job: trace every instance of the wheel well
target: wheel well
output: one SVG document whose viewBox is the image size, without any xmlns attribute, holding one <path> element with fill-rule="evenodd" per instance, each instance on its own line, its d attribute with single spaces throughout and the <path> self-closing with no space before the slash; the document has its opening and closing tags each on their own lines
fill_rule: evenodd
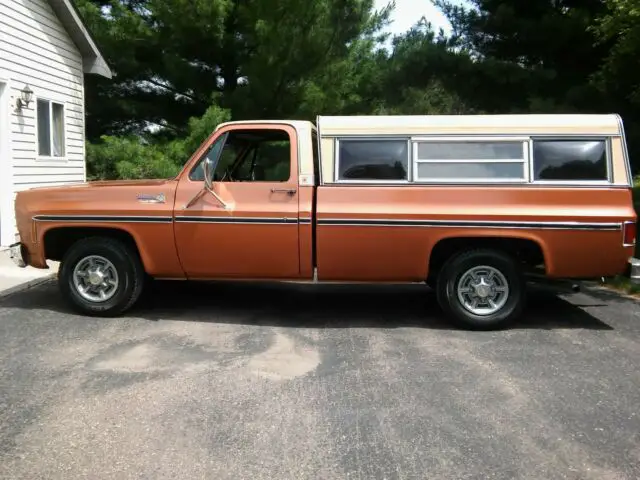
<svg viewBox="0 0 640 480">
<path fill-rule="evenodd" d="M 94 227 L 61 227 L 54 228 L 45 232 L 43 241 L 45 254 L 45 258 L 55 261 L 61 261 L 65 254 L 71 246 L 79 240 L 89 237 L 106 237 L 115 239 L 120 241 L 131 248 L 135 253 L 139 255 L 137 245 L 133 236 L 124 230 L 112 228 Z"/>
<path fill-rule="evenodd" d="M 429 258 L 429 270 L 428 274 L 430 277 L 436 274 L 448 259 L 457 252 L 470 249 L 487 248 L 503 251 L 513 256 L 521 262 L 527 270 L 533 270 L 542 269 L 542 274 L 545 271 L 543 251 L 538 243 L 529 239 L 497 237 L 458 237 L 456 238 L 449 238 L 441 240 L 434 245 Z"/>
</svg>

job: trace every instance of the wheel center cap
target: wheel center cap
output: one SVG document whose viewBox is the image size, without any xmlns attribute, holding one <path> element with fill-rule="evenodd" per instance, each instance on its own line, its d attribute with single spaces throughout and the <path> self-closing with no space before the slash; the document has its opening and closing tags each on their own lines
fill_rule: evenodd
<svg viewBox="0 0 640 480">
<path fill-rule="evenodd" d="M 98 272 L 90 272 L 88 277 L 89 283 L 94 286 L 100 285 L 103 281 L 104 280 L 104 276 L 102 273 Z"/>
<path fill-rule="evenodd" d="M 475 289 L 476 295 L 480 297 L 480 298 L 484 298 L 488 297 L 491 293 L 491 286 L 486 283 L 485 283 L 484 279 L 482 279 L 479 284 L 475 286 Z"/>
</svg>

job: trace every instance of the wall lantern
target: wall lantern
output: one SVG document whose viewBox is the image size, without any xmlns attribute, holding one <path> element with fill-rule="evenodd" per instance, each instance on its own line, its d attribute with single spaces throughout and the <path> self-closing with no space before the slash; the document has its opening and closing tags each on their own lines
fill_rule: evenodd
<svg viewBox="0 0 640 480">
<path fill-rule="evenodd" d="M 21 97 L 17 99 L 16 104 L 17 110 L 21 110 L 23 107 L 27 109 L 29 104 L 32 100 L 33 92 L 26 84 L 21 91 Z"/>
</svg>

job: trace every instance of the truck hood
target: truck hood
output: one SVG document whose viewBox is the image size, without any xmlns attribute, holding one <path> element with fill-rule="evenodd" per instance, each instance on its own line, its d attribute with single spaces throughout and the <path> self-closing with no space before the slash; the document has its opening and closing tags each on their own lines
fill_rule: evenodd
<svg viewBox="0 0 640 480">
<path fill-rule="evenodd" d="M 176 181 L 173 179 L 147 179 L 143 180 L 121 180 L 99 181 L 93 181 L 55 186 L 34 187 L 27 191 L 34 192 L 55 191 L 71 189 L 101 188 L 104 187 L 138 187 L 142 188 L 151 187 L 163 187 Z"/>
<path fill-rule="evenodd" d="M 172 213 L 177 185 L 177 178 L 153 180 L 107 181 L 88 182 L 58 186 L 39 187 L 21 191 L 17 193 L 15 203 L 16 218 L 18 225 L 28 221 L 35 216 L 42 215 L 134 215 L 161 214 L 166 215 Z"/>
</svg>

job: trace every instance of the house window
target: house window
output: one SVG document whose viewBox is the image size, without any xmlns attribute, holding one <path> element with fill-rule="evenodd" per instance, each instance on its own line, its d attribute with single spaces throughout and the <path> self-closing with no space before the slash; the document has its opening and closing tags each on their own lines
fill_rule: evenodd
<svg viewBox="0 0 640 480">
<path fill-rule="evenodd" d="M 64 157 L 65 151 L 64 104 L 42 99 L 37 99 L 37 106 L 38 151 L 39 156 L 50 157 Z"/>
<path fill-rule="evenodd" d="M 417 181 L 439 182 L 508 181 L 525 181 L 527 177 L 527 142 L 523 140 L 431 140 L 427 141 L 418 141 L 415 145 L 416 168 L 415 175 Z"/>
<path fill-rule="evenodd" d="M 338 141 L 338 161 L 336 178 L 341 181 L 355 180 L 360 181 L 364 180 L 385 181 L 408 181 L 409 152 L 408 141 L 403 139 L 383 140 L 343 140 Z"/>
<path fill-rule="evenodd" d="M 588 140 L 556 139 L 552 140 L 533 140 L 533 180 L 552 181 L 608 181 L 607 160 L 607 150 L 606 141 L 602 139 Z"/>
</svg>

